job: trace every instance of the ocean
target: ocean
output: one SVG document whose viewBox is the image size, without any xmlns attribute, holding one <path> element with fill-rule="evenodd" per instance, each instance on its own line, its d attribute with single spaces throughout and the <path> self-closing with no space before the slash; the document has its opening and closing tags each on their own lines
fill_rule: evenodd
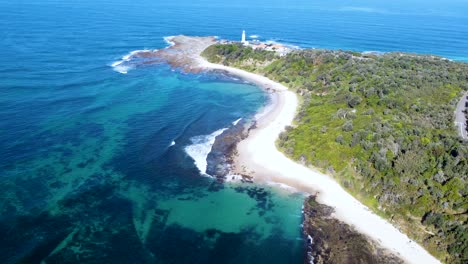
<svg viewBox="0 0 468 264">
<path fill-rule="evenodd" d="M 268 102 L 268 97 L 256 86 L 235 78 L 214 73 L 186 74 L 163 64 L 149 65 L 127 60 L 130 53 L 137 50 L 166 48 L 169 44 L 163 37 L 181 34 L 202 36 L 211 35 L 233 40 L 240 39 L 242 30 L 246 30 L 249 39 L 277 42 L 307 48 L 348 49 L 358 51 L 399 51 L 439 55 L 453 60 L 468 61 L 468 3 L 464 1 L 395 1 L 389 4 L 360 1 L 272 1 L 173 1 L 127 0 L 99 1 L 0 0 L 0 263 L 302 263 L 304 242 L 301 235 L 301 207 L 305 195 L 273 185 L 234 183 L 221 184 L 206 174 L 206 159 L 216 136 L 240 119 L 249 119 Z"/>
</svg>

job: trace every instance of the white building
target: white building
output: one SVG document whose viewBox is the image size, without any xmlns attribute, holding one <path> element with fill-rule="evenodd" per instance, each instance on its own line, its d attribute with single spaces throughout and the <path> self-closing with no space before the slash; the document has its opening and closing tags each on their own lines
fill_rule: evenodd
<svg viewBox="0 0 468 264">
<path fill-rule="evenodd" d="M 242 33 L 241 43 L 245 44 L 243 45 L 248 45 L 249 44 L 246 40 L 246 34 L 244 29 Z"/>
</svg>

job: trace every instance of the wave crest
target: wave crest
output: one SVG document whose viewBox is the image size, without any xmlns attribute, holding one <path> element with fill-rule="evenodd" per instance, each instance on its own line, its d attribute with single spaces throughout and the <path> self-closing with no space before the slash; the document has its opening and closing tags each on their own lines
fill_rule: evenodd
<svg viewBox="0 0 468 264">
<path fill-rule="evenodd" d="M 206 174 L 208 162 L 207 161 L 208 154 L 211 152 L 213 145 L 217 136 L 222 134 L 227 128 L 223 128 L 216 131 L 211 134 L 207 135 L 196 136 L 191 138 L 192 145 L 190 145 L 185 148 L 185 152 L 193 159 L 196 166 L 203 175 L 209 175 Z"/>
<path fill-rule="evenodd" d="M 155 53 L 159 50 L 153 50 L 146 49 L 142 50 L 138 50 L 132 51 L 129 53 L 121 57 L 121 59 L 110 64 L 111 67 L 116 71 L 123 74 L 127 74 L 130 70 L 135 68 L 136 66 L 153 62 L 156 56 L 156 54 Z"/>
<path fill-rule="evenodd" d="M 136 50 L 129 53 L 121 57 L 121 59 L 112 63 L 110 66 L 116 71 L 123 74 L 127 74 L 129 70 L 133 69 L 136 66 L 130 61 L 137 55 L 141 53 L 153 52 L 154 51 L 144 49 L 146 50 Z"/>
</svg>

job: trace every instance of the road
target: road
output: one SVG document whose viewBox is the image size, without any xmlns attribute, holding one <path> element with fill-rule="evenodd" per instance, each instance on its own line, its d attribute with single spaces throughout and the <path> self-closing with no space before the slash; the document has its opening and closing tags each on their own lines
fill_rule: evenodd
<svg viewBox="0 0 468 264">
<path fill-rule="evenodd" d="M 467 120 L 464 112 L 463 111 L 468 108 L 468 92 L 466 92 L 461 99 L 458 104 L 455 113 L 455 125 L 458 126 L 458 132 L 460 135 L 464 140 L 468 140 L 467 129 Z"/>
</svg>

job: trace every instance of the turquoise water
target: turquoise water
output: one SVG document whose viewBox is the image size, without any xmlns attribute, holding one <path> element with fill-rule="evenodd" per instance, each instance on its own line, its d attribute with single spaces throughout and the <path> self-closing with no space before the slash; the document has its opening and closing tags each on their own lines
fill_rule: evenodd
<svg viewBox="0 0 468 264">
<path fill-rule="evenodd" d="M 240 118 L 248 119 L 267 102 L 266 96 L 255 86 L 227 76 L 212 74 L 184 74 L 165 65 L 146 65 L 125 63 L 125 68 L 111 66 L 134 50 L 163 48 L 167 46 L 162 37 L 179 34 L 196 35 L 217 35 L 223 38 L 238 39 L 243 28 L 260 39 L 308 47 L 387 51 L 396 50 L 436 54 L 458 60 L 467 60 L 468 32 L 467 4 L 463 1 L 448 3 L 410 1 L 381 4 L 370 1 L 330 1 L 326 3 L 309 1 L 239 1 L 226 3 L 212 0 L 194 1 L 49 1 L 0 1 L 0 210 L 0 263 L 301 263 L 303 244 L 300 233 L 302 194 L 295 194 L 276 188 L 251 184 L 220 184 L 200 171 L 215 134 Z"/>
<path fill-rule="evenodd" d="M 52 89 L 43 95 L 33 96 L 14 108 L 23 110 L 23 121 L 15 118 L 3 120 L 2 127 L 17 128 L 16 133 L 2 133 L 11 137 L 1 143 L 7 158 L 2 161 L 2 180 L 1 223 L 3 263 L 28 262 L 61 263 L 105 261 L 111 263 L 204 263 L 231 260 L 233 264 L 251 259 L 262 261 L 272 260 L 273 255 L 267 252 L 273 248 L 278 248 L 276 258 L 285 261 L 300 260 L 302 245 L 300 238 L 300 209 L 302 196 L 278 192 L 270 188 L 251 185 L 221 185 L 209 177 L 201 175 L 191 156 L 187 155 L 186 148 L 193 145 L 193 138 L 200 138 L 202 146 L 213 131 L 230 126 L 237 118 L 250 116 L 266 102 L 265 95 L 256 87 L 224 76 L 208 75 L 187 75 L 172 71 L 165 64 L 133 71 L 125 76 L 108 69 L 108 76 L 96 83 L 73 88 L 68 92 Z M 13 107 L 22 93 L 15 88 L 2 100 Z"/>
</svg>

